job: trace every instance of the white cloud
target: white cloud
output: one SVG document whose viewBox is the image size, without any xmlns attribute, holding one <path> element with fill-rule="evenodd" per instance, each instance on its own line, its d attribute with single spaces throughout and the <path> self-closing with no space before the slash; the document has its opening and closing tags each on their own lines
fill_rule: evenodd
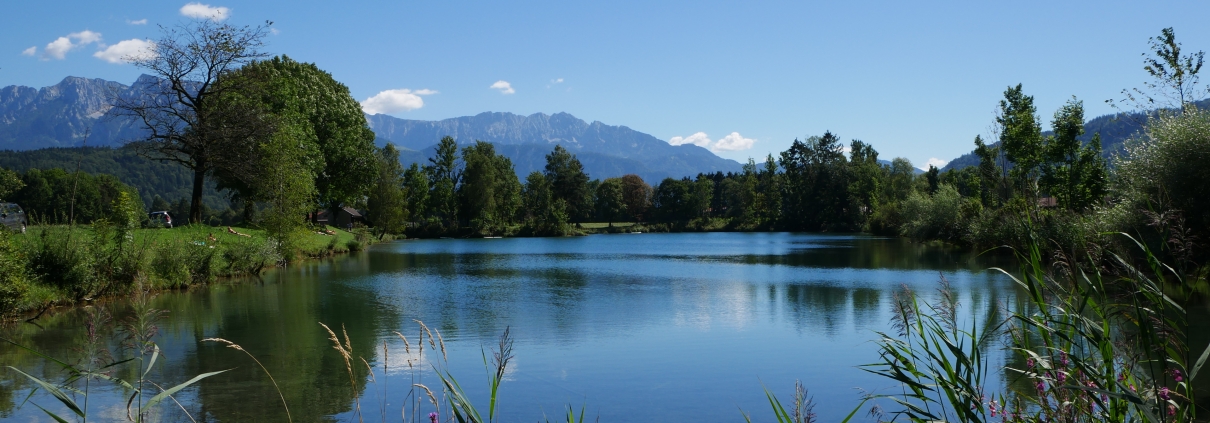
<svg viewBox="0 0 1210 423">
<path fill-rule="evenodd" d="M 499 90 L 503 94 L 514 94 L 515 90 L 511 86 L 509 82 L 503 80 L 499 80 L 490 86 L 489 88 Z"/>
<path fill-rule="evenodd" d="M 127 20 L 126 22 L 130 25 L 145 25 L 149 22 L 148 21 L 147 19 L 141 19 L 137 20 Z"/>
<path fill-rule="evenodd" d="M 934 157 L 933 158 L 929 158 L 926 164 L 919 169 L 928 171 L 929 166 L 934 166 L 939 169 L 945 166 L 949 161 L 939 159 Z"/>
<path fill-rule="evenodd" d="M 670 138 L 669 143 L 675 146 L 691 144 L 710 149 L 712 152 L 727 151 L 737 151 L 751 149 L 756 141 L 755 139 L 745 138 L 736 131 L 716 141 L 711 140 L 705 132 L 698 132 L 686 137 L 682 137 L 678 136 Z"/>
<path fill-rule="evenodd" d="M 672 137 L 669 141 L 670 144 L 676 146 L 687 144 L 691 144 L 705 147 L 711 144 L 712 140 L 709 139 L 707 134 L 703 132 L 698 132 L 686 137 L 682 137 L 678 136 Z"/>
<path fill-rule="evenodd" d="M 564 79 L 562 78 L 558 78 L 556 79 L 551 81 L 552 84 L 559 84 L 564 82 Z"/>
<path fill-rule="evenodd" d="M 96 42 L 101 41 L 101 34 L 86 30 L 79 32 L 70 34 L 64 37 L 60 37 L 49 43 L 44 49 L 42 56 L 43 60 L 55 59 L 60 60 L 64 59 L 68 52 L 79 47 Z"/>
<path fill-rule="evenodd" d="M 36 54 L 37 48 L 36 46 L 32 46 L 28 48 L 24 50 L 23 50 L 21 54 L 25 56 L 33 56 Z"/>
<path fill-rule="evenodd" d="M 271 26 L 270 31 L 270 33 L 273 35 L 279 35 L 281 31 L 276 28 L 272 28 Z"/>
<path fill-rule="evenodd" d="M 70 34 L 69 33 L 69 37 L 77 40 L 78 45 L 84 45 L 100 41 L 101 39 L 101 34 L 87 30 L 79 32 Z"/>
<path fill-rule="evenodd" d="M 222 21 L 228 18 L 230 13 L 230 9 L 226 7 L 215 7 L 205 4 L 196 2 L 187 4 L 180 9 L 180 13 L 184 16 L 199 19 L 209 19 L 216 22 Z"/>
<path fill-rule="evenodd" d="M 711 148 L 712 151 L 735 151 L 751 149 L 756 141 L 755 139 L 747 138 L 742 137 L 738 132 L 732 132 L 732 133 L 717 141 Z"/>
<path fill-rule="evenodd" d="M 414 110 L 423 107 L 424 103 L 421 96 L 427 95 L 438 94 L 436 90 L 423 89 L 412 91 L 408 89 L 395 89 L 383 91 L 374 96 L 367 99 L 361 103 L 364 112 L 370 114 L 386 114 Z"/>
<path fill-rule="evenodd" d="M 96 52 L 93 56 L 111 63 L 125 63 L 131 61 L 128 59 L 139 59 L 152 58 L 156 57 L 155 44 L 149 40 L 133 39 L 121 41 L 102 50 Z"/>
</svg>

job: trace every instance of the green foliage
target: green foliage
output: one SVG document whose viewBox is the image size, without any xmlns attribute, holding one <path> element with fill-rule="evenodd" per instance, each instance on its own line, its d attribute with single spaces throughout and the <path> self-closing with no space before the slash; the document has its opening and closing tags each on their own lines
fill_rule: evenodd
<svg viewBox="0 0 1210 423">
<path fill-rule="evenodd" d="M 525 225 L 529 233 L 536 235 L 549 235 L 562 236 L 568 233 L 568 218 L 565 201 L 554 198 L 549 179 L 544 175 L 536 171 L 528 175 L 522 194 L 522 206 Z"/>
<path fill-rule="evenodd" d="M 966 231 L 963 213 L 965 201 L 953 186 L 948 184 L 941 184 L 935 194 L 912 192 L 906 200 L 901 204 L 902 224 L 900 228 L 901 235 L 920 240 L 937 239 L 962 240 Z"/>
<path fill-rule="evenodd" d="M 653 194 L 653 205 L 654 213 L 659 221 L 668 222 L 687 221 L 695 217 L 693 210 L 693 205 L 690 198 L 692 185 L 691 181 L 665 178 L 656 188 Z"/>
<path fill-rule="evenodd" d="M 823 136 L 812 136 L 804 142 L 795 140 L 787 151 L 781 153 L 779 164 L 784 172 L 784 193 L 783 213 L 794 218 L 782 220 L 783 229 L 795 231 L 804 230 L 851 230 L 860 229 L 855 211 L 859 208 L 849 194 L 850 172 L 838 137 L 827 131 Z"/>
<path fill-rule="evenodd" d="M 393 144 L 389 143 L 378 152 L 378 175 L 367 199 L 367 220 L 383 234 L 400 234 L 404 232 L 408 217 L 408 205 L 404 190 L 405 179 L 404 170 L 399 160 L 399 153 Z"/>
<path fill-rule="evenodd" d="M 298 116 L 289 124 L 303 126 L 306 130 L 293 132 L 294 141 L 304 144 L 312 143 L 316 146 L 315 155 L 304 160 L 299 164 L 312 165 L 317 201 L 328 208 L 351 204 L 367 195 L 378 171 L 379 160 L 375 154 L 374 135 L 368 126 L 359 103 L 353 99 L 346 86 L 332 78 L 331 74 L 318 68 L 315 64 L 297 62 L 284 55 L 269 60 L 252 63 L 241 68 L 238 73 L 253 78 L 261 84 L 257 92 L 269 112 L 277 116 Z"/>
<path fill-rule="evenodd" d="M 646 219 L 651 205 L 651 199 L 653 191 L 652 187 L 645 182 L 642 178 L 634 174 L 626 174 L 621 179 L 623 203 L 627 214 L 636 221 L 642 221 Z"/>
<path fill-rule="evenodd" d="M 1175 34 L 1172 26 L 1161 30 L 1161 36 L 1148 38 L 1152 56 L 1144 55 L 1144 69 L 1154 80 L 1145 84 L 1145 89 L 1123 90 L 1125 101 L 1140 109 L 1150 109 L 1158 106 L 1179 110 L 1187 108 L 1195 101 L 1207 94 L 1207 87 L 1197 87 L 1200 79 L 1198 74 L 1204 63 L 1204 52 L 1200 51 L 1189 55 L 1182 54 L 1182 45 L 1175 40 Z"/>
<path fill-rule="evenodd" d="M 1044 162 L 1039 183 L 1041 189 L 1056 198 L 1059 204 L 1070 210 L 1082 211 L 1101 201 L 1105 194 L 1107 181 L 1107 169 L 1100 153 L 1100 136 L 1094 136 L 1093 140 L 1085 146 L 1076 138 L 1084 133 L 1083 103 L 1073 98 L 1056 112 L 1053 123 L 1054 135 L 1046 139 L 1043 152 Z"/>
<path fill-rule="evenodd" d="M 138 193 L 132 188 L 122 183 L 110 175 L 93 175 L 86 173 L 70 173 L 61 169 L 31 169 L 21 174 L 21 180 L 25 186 L 9 196 L 8 200 L 20 204 L 29 216 L 31 223 L 69 223 L 74 215 L 74 223 L 89 223 L 100 218 L 112 218 L 116 212 L 113 208 L 120 193 L 124 193 L 131 198 L 138 198 Z M 140 212 L 143 204 L 139 203 L 137 207 Z"/>
<path fill-rule="evenodd" d="M 404 197 L 406 220 L 412 221 L 421 220 L 428 215 L 428 211 L 427 207 L 429 200 L 429 181 L 417 163 L 412 163 L 410 167 L 404 172 L 402 192 Z"/>
<path fill-rule="evenodd" d="M 624 193 L 624 187 L 622 179 L 616 178 L 611 178 L 603 181 L 598 185 L 595 195 L 595 201 L 597 214 L 597 218 L 608 222 L 611 227 L 614 221 L 623 219 L 627 211 Z"/>
<path fill-rule="evenodd" d="M 197 242 L 182 240 L 172 240 L 158 244 L 151 261 L 150 268 L 154 287 L 161 288 L 177 288 L 197 284 L 207 283 L 213 280 L 217 275 L 215 250 L 206 245 Z"/>
<path fill-rule="evenodd" d="M 21 179 L 19 174 L 12 170 L 0 167 L 0 201 L 6 198 L 11 194 L 23 188 L 25 184 Z"/>
<path fill-rule="evenodd" d="M 21 308 L 31 288 L 34 277 L 28 271 L 28 259 L 18 247 L 10 240 L 13 236 L 7 231 L 0 231 L 0 314 Z"/>
<path fill-rule="evenodd" d="M 1000 133 L 1000 142 L 1007 160 L 1013 164 L 1010 172 L 1019 189 L 1030 189 L 1029 182 L 1035 177 L 1042 160 L 1042 143 L 1041 128 L 1037 118 L 1033 97 L 1023 94 L 1022 85 L 1018 83 L 1017 87 L 1009 87 L 1004 93 L 1004 99 L 1000 101 L 998 114 L 996 120 Z"/>
<path fill-rule="evenodd" d="M 589 179 L 578 159 L 560 145 L 556 145 L 553 151 L 546 156 L 546 165 L 543 173 L 550 180 L 552 194 L 555 199 L 564 201 L 567 205 L 567 211 L 572 221 L 578 222 L 591 215 L 592 209 L 592 190 L 588 187 Z"/>
<path fill-rule="evenodd" d="M 485 233 L 502 233 L 503 227 L 511 223 L 519 207 L 521 187 L 510 159 L 502 155 L 496 154 L 492 144 L 480 141 L 463 149 L 463 158 L 465 166 L 462 172 L 462 183 L 459 187 L 458 196 L 460 201 L 459 216 L 467 222 L 474 231 Z"/>
<path fill-rule="evenodd" d="M 461 174 L 457 166 L 458 155 L 456 142 L 452 137 L 446 136 L 440 140 L 437 149 L 436 156 L 429 159 L 430 164 L 425 166 L 424 170 L 429 179 L 428 210 L 428 217 L 434 220 L 443 227 L 449 229 L 456 227 L 458 216 L 456 190 L 456 186 Z"/>
</svg>

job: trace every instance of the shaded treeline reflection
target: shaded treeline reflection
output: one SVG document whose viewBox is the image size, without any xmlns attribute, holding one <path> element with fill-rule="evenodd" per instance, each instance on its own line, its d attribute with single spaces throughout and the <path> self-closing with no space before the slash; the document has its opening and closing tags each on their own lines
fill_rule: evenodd
<svg viewBox="0 0 1210 423">
<path fill-rule="evenodd" d="M 263 280 L 216 285 L 206 289 L 162 294 L 153 299 L 154 306 L 167 311 L 158 340 L 166 356 L 157 379 L 182 381 L 196 374 L 229 368 L 234 370 L 205 380 L 179 397 L 194 415 L 209 421 L 249 421 L 285 417 L 275 390 L 260 370 L 241 353 L 200 339 L 217 336 L 238 343 L 261 360 L 277 380 L 294 416 L 329 416 L 340 421 L 352 415 L 352 390 L 342 361 L 317 322 L 347 329 L 354 352 L 380 371 L 383 341 L 389 343 L 392 367 L 402 346 L 392 332 L 398 330 L 412 337 L 416 318 L 441 332 L 449 348 L 451 372 L 472 377 L 483 373 L 479 349 L 510 325 L 518 339 L 518 373 L 506 382 L 504 416 L 523 421 L 564 406 L 566 392 L 591 393 L 594 385 L 619 387 L 587 398 L 589 404 L 607 405 L 602 421 L 614 413 L 631 416 L 675 386 L 694 386 L 694 407 L 680 410 L 700 421 L 733 421 L 734 404 L 760 399 L 759 380 L 774 383 L 776 375 L 813 369 L 812 361 L 829 362 L 824 385 L 811 387 L 824 399 L 831 394 L 836 407 L 853 407 L 851 387 L 861 385 L 861 372 L 851 367 L 869 360 L 875 349 L 860 350 L 875 330 L 886 330 L 894 291 L 905 285 L 926 296 L 933 294 L 941 271 L 959 292 L 964 315 L 981 316 L 1013 296 L 1012 287 L 991 273 L 971 271 L 988 267 L 988 257 L 879 238 L 793 234 L 647 234 L 599 236 L 549 240 L 425 240 L 382 244 L 346 257 L 269 271 Z M 83 329 L 83 311 L 54 311 L 37 320 L 43 329 L 24 323 L 4 329 L 4 336 L 57 357 L 72 358 Z M 0 348 L 3 362 L 54 379 L 58 378 L 40 358 L 9 348 Z M 8 373 L 0 373 L 0 410 L 10 411 L 30 388 Z M 744 348 L 770 355 L 759 360 L 741 359 L 723 348 L 729 337 L 760 343 Z M 541 360 L 598 363 L 570 368 L 588 380 L 566 375 Z M 409 380 L 385 381 L 377 374 L 388 395 L 405 396 Z M 357 370 L 363 399 L 376 394 L 363 367 Z M 120 302 L 105 304 L 118 319 L 128 307 Z M 375 417 L 374 401 L 363 400 L 362 408 Z M 753 383 L 752 392 L 725 387 Z M 473 397 L 479 383 L 463 383 Z M 121 403 L 113 392 L 102 402 Z M 661 380 L 643 380 L 645 374 L 658 374 Z M 726 369 L 720 372 L 700 372 L 701 368 Z M 164 416 L 181 414 L 164 407 Z"/>
</svg>

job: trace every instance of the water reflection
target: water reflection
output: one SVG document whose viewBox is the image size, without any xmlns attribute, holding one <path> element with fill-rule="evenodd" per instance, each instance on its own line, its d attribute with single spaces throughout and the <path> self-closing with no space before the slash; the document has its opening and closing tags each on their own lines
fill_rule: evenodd
<svg viewBox="0 0 1210 423">
<path fill-rule="evenodd" d="M 1011 301 L 1014 289 L 1003 279 L 980 270 L 996 260 L 959 251 L 924 247 L 898 239 L 790 234 L 643 234 L 547 239 L 447 240 L 406 241 L 376 246 L 361 254 L 269 272 L 262 280 L 156 296 L 155 306 L 170 311 L 158 341 L 168 354 L 155 379 L 176 382 L 204 372 L 233 368 L 186 391 L 184 404 L 201 421 L 273 420 L 284 417 L 277 394 L 259 368 L 239 352 L 201 339 L 216 336 L 239 343 L 257 356 L 277 379 L 296 418 L 350 420 L 353 388 L 364 393 L 365 404 L 377 404 L 376 391 L 389 393 L 387 416 L 396 416 L 411 382 L 399 377 L 379 379 L 372 386 L 362 370 L 351 387 L 343 362 L 317 322 L 347 330 L 355 353 L 380 369 L 383 343 L 394 352 L 403 348 L 393 331 L 415 334 L 413 319 L 422 320 L 442 333 L 450 351 L 450 371 L 460 377 L 472 398 L 483 398 L 481 351 L 508 325 L 517 338 L 517 366 L 502 391 L 503 421 L 531 421 L 557 412 L 567 404 L 586 404 L 605 421 L 654 420 L 737 421 L 737 404 L 759 420 L 768 417 L 761 380 L 778 392 L 800 377 L 814 390 L 822 420 L 838 420 L 859 400 L 852 387 L 880 388 L 887 384 L 852 367 L 876 359 L 873 331 L 886 331 L 892 291 L 904 285 L 932 299 L 942 272 L 961 296 L 963 317 L 984 317 L 997 304 Z M 3 329 L 5 336 L 56 356 L 69 357 L 81 334 L 83 313 L 71 309 L 41 318 L 42 330 L 27 324 Z M 0 386 L 0 411 L 6 418 L 41 418 L 27 406 L 14 411 L 14 403 L 31 387 L 6 373 Z M 6 346 L 0 350 L 4 363 L 58 377 L 41 358 Z M 161 407 L 165 422 L 185 419 L 180 411 Z M 118 392 L 104 392 L 103 402 L 120 403 Z M 129 312 L 122 303 L 112 303 L 114 316 Z"/>
</svg>

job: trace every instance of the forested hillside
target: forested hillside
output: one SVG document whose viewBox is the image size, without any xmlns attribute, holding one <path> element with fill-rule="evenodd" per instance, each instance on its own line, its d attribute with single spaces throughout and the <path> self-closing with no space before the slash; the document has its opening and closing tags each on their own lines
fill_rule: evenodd
<svg viewBox="0 0 1210 423">
<path fill-rule="evenodd" d="M 23 172 L 30 169 L 52 169 L 57 168 L 72 172 L 78 167 L 83 172 L 91 174 L 108 174 L 114 176 L 123 183 L 137 189 L 141 200 L 146 206 L 150 206 L 156 194 L 168 201 L 175 201 L 182 198 L 189 198 L 193 174 L 177 163 L 153 161 L 139 156 L 128 148 L 85 147 L 81 148 L 52 148 L 24 151 L 0 150 L 0 168 Z M 203 198 L 206 206 L 218 210 L 226 209 L 229 205 L 227 200 L 216 191 L 213 183 L 208 183 Z"/>
</svg>

